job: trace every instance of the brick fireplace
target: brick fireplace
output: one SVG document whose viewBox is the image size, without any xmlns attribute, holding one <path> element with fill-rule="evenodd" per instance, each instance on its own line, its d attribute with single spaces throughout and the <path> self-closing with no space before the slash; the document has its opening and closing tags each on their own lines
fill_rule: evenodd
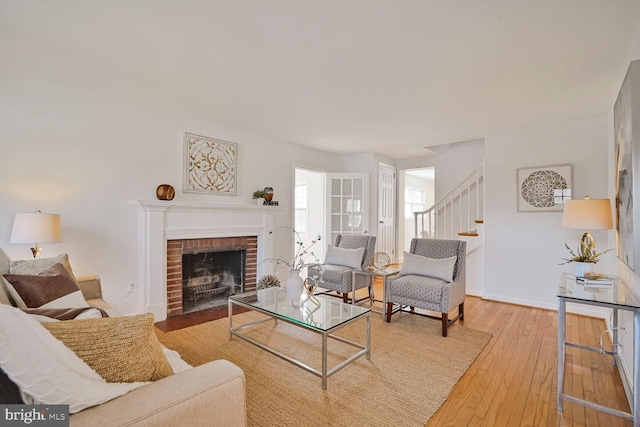
<svg viewBox="0 0 640 427">
<path fill-rule="evenodd" d="M 185 255 L 190 255 L 206 253 L 220 253 L 237 252 L 243 254 L 242 259 L 245 263 L 242 267 L 243 274 L 241 280 L 242 286 L 238 289 L 225 292 L 225 299 L 230 294 L 255 290 L 257 281 L 257 248 L 258 240 L 257 236 L 244 236 L 240 237 L 205 238 L 199 239 L 179 239 L 167 241 L 167 317 L 183 314 L 185 303 L 189 303 L 183 294 L 183 290 L 186 286 L 187 279 L 184 274 L 183 261 Z M 206 294 L 206 290 L 201 293 Z M 206 298 L 207 294 L 202 296 Z"/>
<path fill-rule="evenodd" d="M 129 203 L 136 208 L 138 217 L 138 284 L 136 294 L 136 303 L 138 312 L 150 312 L 154 314 L 156 321 L 166 320 L 169 313 L 174 314 L 178 312 L 177 303 L 181 298 L 176 293 L 174 279 L 175 267 L 173 257 L 179 241 L 182 248 L 187 247 L 187 251 L 196 249 L 188 247 L 192 244 L 202 248 L 224 245 L 234 247 L 238 245 L 246 246 L 245 291 L 255 288 L 256 279 L 260 274 L 260 264 L 262 260 L 273 257 L 273 240 L 268 238 L 269 231 L 273 230 L 276 216 L 287 213 L 285 208 L 274 206 L 234 205 L 176 201 L 134 200 Z M 230 239 L 225 243 L 219 243 L 218 239 Z"/>
</svg>

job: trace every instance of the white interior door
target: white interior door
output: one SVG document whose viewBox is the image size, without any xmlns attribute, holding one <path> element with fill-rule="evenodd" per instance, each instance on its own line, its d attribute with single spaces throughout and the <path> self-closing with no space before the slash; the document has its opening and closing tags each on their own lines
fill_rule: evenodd
<svg viewBox="0 0 640 427">
<path fill-rule="evenodd" d="M 306 262 L 313 262 L 316 258 L 320 261 L 324 261 L 325 249 L 329 242 L 325 242 L 328 236 L 324 233 L 325 229 L 325 213 L 326 209 L 325 202 L 325 172 L 299 168 L 295 168 L 294 197 L 294 228 L 298 233 L 302 242 L 305 247 L 310 247 L 312 241 L 321 236 L 321 242 L 313 246 L 313 253 L 315 257 L 310 257 Z M 297 248 L 294 247 L 294 253 Z"/>
<path fill-rule="evenodd" d="M 395 183 L 396 171 L 395 167 L 383 163 L 379 163 L 378 172 L 378 231 L 376 244 L 378 252 L 383 252 L 391 256 L 392 262 L 396 262 L 395 244 L 395 208 Z"/>
<path fill-rule="evenodd" d="M 328 215 L 328 230 L 327 234 L 330 238 L 330 243 L 334 245 L 337 234 L 369 234 L 368 225 L 369 217 L 368 178 L 368 174 L 364 173 L 336 173 L 327 175 Z"/>
</svg>

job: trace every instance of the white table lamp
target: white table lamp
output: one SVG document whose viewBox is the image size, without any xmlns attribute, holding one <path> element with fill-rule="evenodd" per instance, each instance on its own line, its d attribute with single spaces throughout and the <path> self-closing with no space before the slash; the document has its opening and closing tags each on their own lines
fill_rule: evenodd
<svg viewBox="0 0 640 427">
<path fill-rule="evenodd" d="M 611 204 L 609 199 L 590 199 L 587 195 L 584 200 L 569 200 L 565 202 L 562 223 L 562 227 L 581 229 L 585 230 L 581 240 L 581 248 L 584 253 L 595 253 L 595 242 L 588 230 L 596 230 L 601 229 L 605 230 L 613 228 Z"/>
<path fill-rule="evenodd" d="M 31 250 L 34 258 L 39 257 L 42 250 L 38 243 L 54 243 L 61 242 L 60 214 L 44 214 L 39 210 L 35 213 L 23 213 L 15 215 L 10 241 L 12 243 L 31 243 L 36 245 Z"/>
</svg>

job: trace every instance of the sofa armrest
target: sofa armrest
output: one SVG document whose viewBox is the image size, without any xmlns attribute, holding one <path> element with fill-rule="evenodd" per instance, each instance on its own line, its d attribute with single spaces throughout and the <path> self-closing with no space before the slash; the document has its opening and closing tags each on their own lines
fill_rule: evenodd
<svg viewBox="0 0 640 427">
<path fill-rule="evenodd" d="M 90 275 L 86 276 L 77 276 L 76 280 L 86 301 L 89 305 L 103 309 L 111 317 L 118 317 L 122 315 L 108 304 L 102 297 L 101 282 L 99 277 L 94 275 Z"/>
<path fill-rule="evenodd" d="M 85 299 L 98 299 L 102 298 L 101 284 L 99 276 L 92 275 L 90 276 L 79 276 L 75 278 L 80 288 Z"/>
<path fill-rule="evenodd" d="M 228 427 L 246 426 L 246 389 L 244 373 L 239 367 L 225 360 L 216 360 L 170 376 L 132 391 L 115 399 L 71 415 L 70 426 L 146 426 L 208 426 L 212 425 Z"/>
</svg>

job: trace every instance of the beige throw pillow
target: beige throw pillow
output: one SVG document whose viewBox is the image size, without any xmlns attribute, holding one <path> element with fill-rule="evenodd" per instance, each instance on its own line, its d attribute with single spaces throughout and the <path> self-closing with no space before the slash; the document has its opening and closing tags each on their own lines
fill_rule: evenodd
<svg viewBox="0 0 640 427">
<path fill-rule="evenodd" d="M 35 275 L 58 263 L 61 263 L 75 281 L 75 276 L 72 270 L 67 253 L 58 255 L 58 256 L 46 258 L 37 258 L 25 260 L 11 260 L 10 265 L 9 273 L 14 274 L 22 274 Z"/>
<path fill-rule="evenodd" d="M 124 382 L 141 382 L 154 381 L 173 374 L 173 371 L 163 352 L 154 330 L 154 318 L 152 313 L 138 315 L 98 319 L 72 320 L 42 324 L 52 335 L 61 341 L 107 381 L 111 383 Z"/>
</svg>

